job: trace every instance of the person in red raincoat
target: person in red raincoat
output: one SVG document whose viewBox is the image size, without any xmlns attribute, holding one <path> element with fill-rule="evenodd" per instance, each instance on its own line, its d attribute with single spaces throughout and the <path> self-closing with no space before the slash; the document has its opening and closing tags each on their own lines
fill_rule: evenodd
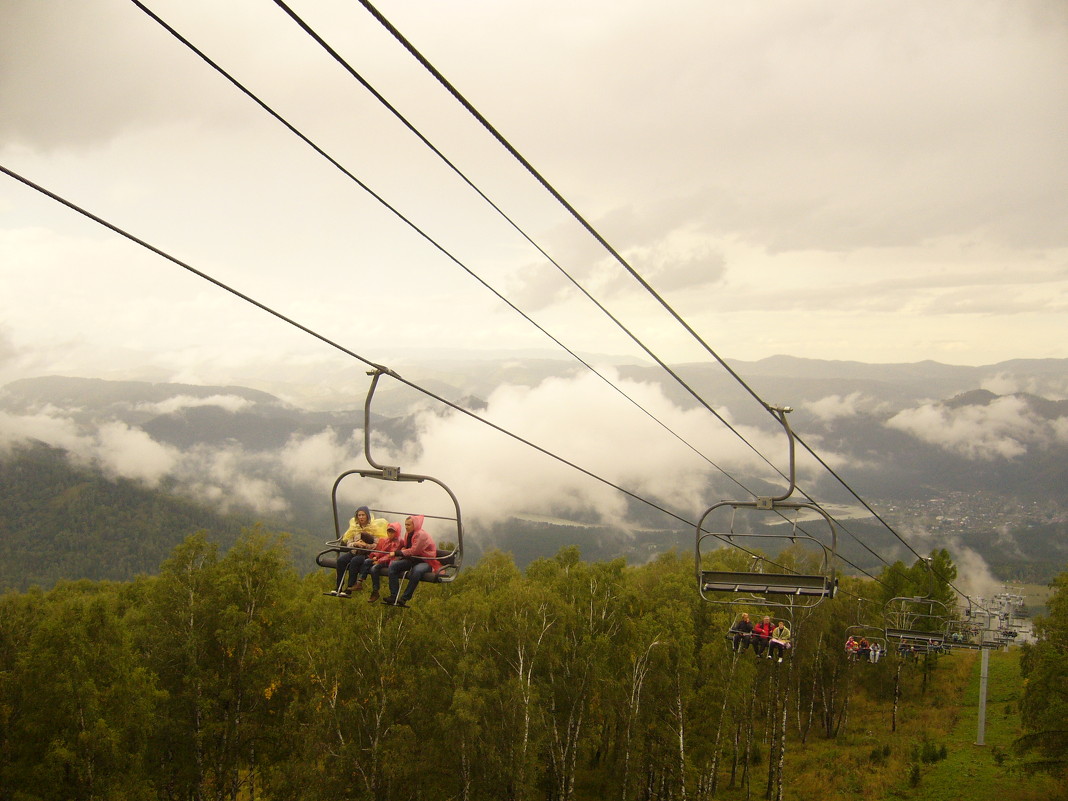
<svg viewBox="0 0 1068 801">
<path fill-rule="evenodd" d="M 440 569 L 441 565 L 437 558 L 437 548 L 433 538 L 422 528 L 424 515 L 412 515 L 405 519 L 405 528 L 404 545 L 395 551 L 394 557 L 389 566 L 388 573 L 390 596 L 382 602 L 389 605 L 405 607 L 412 597 L 423 575 Z M 401 576 L 408 571 L 408 580 L 404 593 L 399 595 Z"/>
</svg>

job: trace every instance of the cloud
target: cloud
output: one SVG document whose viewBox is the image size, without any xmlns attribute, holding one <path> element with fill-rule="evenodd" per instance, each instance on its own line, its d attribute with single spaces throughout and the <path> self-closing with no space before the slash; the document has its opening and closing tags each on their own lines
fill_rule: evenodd
<svg viewBox="0 0 1068 801">
<path fill-rule="evenodd" d="M 1068 398 L 1068 380 L 1060 376 L 1042 376 L 1036 375 L 1022 376 L 1007 372 L 1000 372 L 983 378 L 980 387 L 999 395 L 1007 395 L 1019 393 L 1031 394 L 1051 400 L 1063 400 Z"/>
<path fill-rule="evenodd" d="M 957 578 L 953 580 L 954 587 L 966 596 L 973 598 L 982 597 L 988 600 L 1001 589 L 1002 584 L 993 574 L 984 558 L 968 545 L 959 536 L 943 531 L 934 532 L 918 526 L 905 526 L 903 530 L 903 537 L 910 542 L 918 553 L 927 554 L 936 549 L 946 548 L 957 568 Z M 901 553 L 896 556 L 910 564 L 914 556 L 911 552 Z M 959 598 L 957 603 L 967 605 L 965 600 Z"/>
<path fill-rule="evenodd" d="M 130 479 L 154 489 L 168 476 L 176 482 L 174 490 L 225 512 L 253 510 L 274 515 L 288 512 L 287 490 L 294 486 L 327 488 L 341 471 L 358 461 L 353 444 L 341 442 L 331 429 L 309 437 L 293 437 L 278 453 L 248 452 L 233 444 L 222 447 L 199 446 L 184 451 L 155 441 L 145 431 L 113 420 L 96 425 L 81 426 L 62 409 L 48 407 L 32 415 L 14 415 L 0 411 L 0 452 L 5 452 L 22 443 L 35 440 L 66 451 L 72 463 L 101 470 L 106 476 Z M 184 408 L 191 399 L 183 396 L 173 408 Z"/>
<path fill-rule="evenodd" d="M 232 413 L 240 411 L 254 405 L 253 401 L 234 395 L 224 395 L 218 394 L 206 397 L 197 397 L 186 395 L 177 395 L 156 403 L 143 403 L 135 405 L 135 410 L 163 414 L 172 414 L 190 408 L 210 406 L 218 407 Z"/>
<path fill-rule="evenodd" d="M 875 401 L 859 392 L 855 392 L 846 396 L 836 395 L 830 395 L 810 403 L 805 403 L 805 410 L 809 412 L 825 423 L 835 419 L 854 416 L 868 410 L 874 405 Z"/>
<path fill-rule="evenodd" d="M 90 459 L 101 467 L 105 473 L 135 479 L 150 487 L 157 487 L 162 478 L 172 473 L 181 457 L 178 449 L 155 442 L 145 431 L 132 428 L 120 422 L 111 422 L 100 426 L 91 439 Z"/>
<path fill-rule="evenodd" d="M 11 330 L 9 326 L 0 324 L 0 370 L 14 360 L 18 354 L 18 350 L 15 345 L 11 335 Z"/>
<path fill-rule="evenodd" d="M 50 407 L 32 415 L 14 415 L 0 410 L 0 446 L 9 451 L 12 446 L 33 440 L 38 440 L 54 447 L 74 451 L 80 446 L 84 439 L 76 423 L 69 418 L 57 416 L 55 409 Z"/>
<path fill-rule="evenodd" d="M 982 556 L 958 539 L 953 539 L 947 547 L 951 554 L 958 568 L 958 580 L 954 582 L 958 588 L 968 596 L 974 598 L 990 599 L 1001 590 L 1002 583 L 994 576 L 989 566 Z"/>
<path fill-rule="evenodd" d="M 273 515 L 281 514 L 288 510 L 289 504 L 284 495 L 277 472 L 279 466 L 274 458 L 267 459 L 261 454 L 248 454 L 236 446 L 221 448 L 198 447 L 188 451 L 176 470 L 176 476 L 184 492 L 205 501 L 224 512 L 251 510 L 255 512 Z"/>
<path fill-rule="evenodd" d="M 86 430 L 54 408 L 49 407 L 33 415 L 14 415 L 0 411 L 0 447 L 7 451 L 17 444 L 35 440 L 68 452 L 74 463 L 96 467 L 109 476 L 130 478 L 151 487 L 157 487 L 162 479 L 173 471 L 180 461 L 180 450 L 156 442 L 145 432 L 116 421 L 105 423 L 94 429 Z"/>
<path fill-rule="evenodd" d="M 926 404 L 916 408 L 903 410 L 886 422 L 887 426 L 910 434 L 919 439 L 974 460 L 1012 459 L 1025 453 L 1032 447 L 1044 447 L 1051 441 L 1065 441 L 1066 418 L 1047 421 L 1034 414 L 1023 398 L 1011 396 L 997 398 L 986 406 L 964 406 L 952 408 L 934 404 Z"/>
<path fill-rule="evenodd" d="M 780 487 L 786 483 L 752 449 L 702 407 L 685 409 L 668 400 L 659 384 L 624 380 L 613 367 L 601 367 L 603 373 L 682 438 L 675 437 L 592 373 L 546 380 L 535 386 L 500 385 L 487 397 L 488 406 L 480 415 L 594 474 L 589 475 L 465 416 L 428 403 L 415 411 L 416 437 L 399 450 L 380 438 L 373 445 L 377 461 L 439 478 L 455 491 L 468 515 L 487 525 L 517 514 L 551 515 L 607 524 L 617 531 L 627 528 L 628 495 L 597 479 L 601 477 L 692 522 L 729 487 L 728 497 L 746 495 L 724 472 L 746 484 L 756 475 Z M 79 426 L 88 412 L 48 407 L 33 417 L 0 417 L 1 441 L 35 438 L 77 454 L 80 460 L 154 487 L 170 475 L 175 490 L 224 510 L 250 508 L 266 513 L 285 513 L 287 501 L 312 489 L 325 496 L 335 477 L 348 468 L 364 465 L 360 437 L 341 439 L 334 429 L 292 438 L 279 450 L 251 453 L 234 444 L 177 449 L 154 442 L 144 431 L 117 422 Z M 425 499 L 432 485 L 395 487 L 352 479 L 342 488 L 342 505 L 374 502 L 395 510 L 436 512 Z M 138 415 L 170 413 L 211 404 L 234 411 L 250 407 L 247 400 L 222 392 L 202 399 L 182 392 L 161 402 L 131 406 Z M 780 470 L 787 471 L 785 435 L 769 423 L 765 428 L 738 425 L 725 408 L 719 411 L 761 453 L 766 453 Z M 799 473 L 806 475 L 823 469 L 800 458 Z M 665 517 L 665 524 L 682 524 Z"/>
<path fill-rule="evenodd" d="M 468 514 L 487 526 L 517 514 L 538 515 L 555 514 L 625 529 L 627 496 L 597 476 L 692 521 L 719 497 L 709 497 L 711 482 L 724 483 L 720 469 L 736 476 L 764 475 L 781 484 L 782 480 L 738 437 L 700 408 L 684 410 L 670 402 L 656 385 L 620 379 L 608 370 L 614 381 L 643 407 L 678 434 L 682 442 L 589 373 L 572 378 L 551 378 L 533 387 L 499 386 L 487 399 L 488 407 L 479 415 L 593 474 L 589 475 L 463 415 L 427 411 L 419 417 L 418 445 L 403 453 L 381 453 L 377 458 L 402 465 L 406 471 L 430 474 L 447 483 L 462 500 Z M 779 432 L 735 426 L 760 452 L 767 453 L 785 470 L 786 438 Z"/>
<path fill-rule="evenodd" d="M 293 437 L 276 457 L 292 483 L 317 488 L 330 486 L 337 476 L 345 469 L 350 469 L 353 464 L 364 464 L 361 441 L 347 443 L 339 440 L 335 431 L 327 430 L 308 437 Z"/>
</svg>

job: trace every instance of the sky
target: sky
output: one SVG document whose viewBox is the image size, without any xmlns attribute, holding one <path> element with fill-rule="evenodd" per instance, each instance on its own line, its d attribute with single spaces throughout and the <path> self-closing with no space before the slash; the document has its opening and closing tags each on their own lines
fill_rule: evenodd
<svg viewBox="0 0 1068 801">
<path fill-rule="evenodd" d="M 814 359 L 987 365 L 1010 359 L 1068 358 L 1068 147 L 1068 5 L 1061 0 L 753 0 L 586 0 L 377 0 L 376 7 L 555 188 L 710 347 L 729 362 L 783 354 Z M 669 362 L 707 362 L 711 355 L 355 0 L 288 0 L 290 8 L 408 122 L 403 122 L 271 0 L 144 0 L 144 5 L 238 80 L 331 159 L 327 159 L 228 82 L 131 0 L 0 0 L 0 165 L 372 362 L 400 368 L 415 354 L 564 354 L 553 338 L 579 353 L 648 360 L 639 346 L 584 295 L 587 291 L 658 356 Z M 52 374 L 262 387 L 304 380 L 362 399 L 366 380 L 347 355 L 12 178 L 0 173 L 0 383 Z M 501 386 L 487 400 L 489 418 L 545 447 L 687 515 L 705 507 L 709 469 L 671 438 L 651 431 L 592 377 L 581 375 L 532 387 Z M 448 478 L 480 521 L 547 511 L 613 521 L 624 511 L 624 497 L 469 422 L 430 409 L 422 419 L 418 454 L 396 454 L 396 462 Z M 32 435 L 151 485 L 165 475 L 183 477 L 199 494 L 280 512 L 279 493 L 255 455 L 227 449 L 182 454 L 120 424 L 80 431 L 68 409 L 0 419 L 0 445 Z M 1018 459 L 1040 441 L 1064 439 L 1063 417 L 1051 435 L 1011 398 L 986 407 L 949 411 L 927 402 L 899 412 L 887 425 L 975 460 Z M 679 407 L 651 385 L 627 383 L 622 386 L 717 461 L 748 475 L 768 470 L 707 416 Z M 360 454 L 359 444 L 322 435 L 289 443 L 275 464 L 319 487 Z M 783 468 L 781 431 L 742 429 Z M 837 399 L 818 408 L 837 415 L 879 398 Z M 413 127 L 456 167 L 448 165 L 409 129 Z M 839 454 L 822 453 L 835 467 L 852 468 Z"/>
<path fill-rule="evenodd" d="M 721 357 L 748 361 L 776 355 L 882 363 L 923 361 L 980 366 L 1014 358 L 1067 358 L 1068 262 L 1068 6 L 1060 0 L 907 0 L 903 2 L 676 0 L 662 1 L 380 0 L 375 5 Z M 356 0 L 291 0 L 291 8 L 514 222 L 504 219 L 285 13 L 269 0 L 148 0 L 145 4 L 375 193 L 368 192 L 242 94 L 130 0 L 0 0 L 0 164 L 371 361 L 391 366 L 416 349 L 526 353 L 559 348 L 485 284 L 576 352 L 643 358 L 637 346 L 575 287 L 568 274 L 661 357 L 671 362 L 708 360 L 708 354 Z M 0 175 L 0 380 L 52 374 L 255 385 L 254 377 L 317 366 L 329 374 L 352 359 L 6 175 Z"/>
</svg>

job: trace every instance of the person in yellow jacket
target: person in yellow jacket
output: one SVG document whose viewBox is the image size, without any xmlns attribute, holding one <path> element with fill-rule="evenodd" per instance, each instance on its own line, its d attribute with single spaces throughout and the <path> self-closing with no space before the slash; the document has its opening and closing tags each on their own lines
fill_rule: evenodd
<svg viewBox="0 0 1068 801">
<path fill-rule="evenodd" d="M 349 597 L 356 584 L 359 570 L 363 563 L 376 548 L 377 543 L 385 539 L 387 535 L 387 521 L 383 518 L 374 518 L 368 506 L 360 506 L 356 510 L 347 530 L 338 542 L 344 550 L 338 556 L 336 567 L 337 574 L 336 587 L 330 594 L 342 597 Z M 346 584 L 346 572 L 349 576 Z"/>
</svg>

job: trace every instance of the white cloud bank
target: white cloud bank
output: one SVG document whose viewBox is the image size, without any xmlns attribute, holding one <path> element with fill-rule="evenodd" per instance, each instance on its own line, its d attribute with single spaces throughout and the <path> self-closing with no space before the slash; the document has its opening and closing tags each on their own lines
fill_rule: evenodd
<svg viewBox="0 0 1068 801">
<path fill-rule="evenodd" d="M 145 431 L 114 420 L 92 427 L 80 424 L 53 406 L 31 415 L 14 415 L 0 411 L 0 453 L 10 451 L 18 445 L 34 440 L 66 451 L 72 464 L 97 468 L 109 477 L 134 480 L 153 490 L 167 477 L 176 481 L 178 491 L 224 512 L 249 509 L 273 515 L 284 514 L 291 508 L 286 496 L 286 486 L 329 487 L 335 475 L 354 460 L 353 445 L 340 442 L 331 429 L 309 437 L 295 437 L 276 453 L 253 453 L 233 444 L 222 447 L 201 446 L 184 450 L 153 440 Z M 174 398 L 157 406 L 179 408 L 200 404 L 200 399 Z"/>
<path fill-rule="evenodd" d="M 935 404 L 928 404 L 899 412 L 887 422 L 888 426 L 908 433 L 924 441 L 974 460 L 1012 459 L 1024 454 L 1032 447 L 1046 447 L 1050 444 L 1068 442 L 1068 418 L 1045 419 L 1034 413 L 1023 398 L 1009 396 L 995 399 L 987 405 L 951 408 Z"/>
</svg>

